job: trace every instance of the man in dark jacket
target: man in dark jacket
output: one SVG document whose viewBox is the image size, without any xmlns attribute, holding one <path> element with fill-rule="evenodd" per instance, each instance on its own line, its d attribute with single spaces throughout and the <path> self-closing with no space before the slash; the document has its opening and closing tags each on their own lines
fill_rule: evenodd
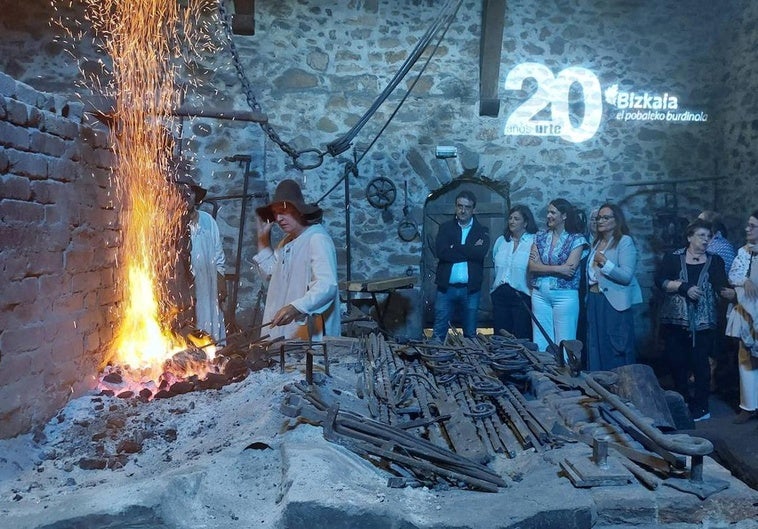
<svg viewBox="0 0 758 529">
<path fill-rule="evenodd" d="M 456 315 L 460 317 L 464 337 L 476 337 L 477 318 L 483 274 L 483 264 L 490 245 L 488 230 L 475 219 L 474 214 L 476 203 L 476 197 L 471 191 L 463 190 L 457 196 L 455 202 L 455 218 L 440 225 L 435 245 L 438 262 L 436 277 L 437 291 L 435 303 L 435 320 L 433 332 L 435 338 L 444 342 L 450 323 Z"/>
</svg>

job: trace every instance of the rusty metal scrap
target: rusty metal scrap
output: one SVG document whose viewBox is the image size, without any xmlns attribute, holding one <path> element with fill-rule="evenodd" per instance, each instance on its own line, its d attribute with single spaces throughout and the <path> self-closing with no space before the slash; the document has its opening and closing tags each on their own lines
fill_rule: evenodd
<svg viewBox="0 0 758 529">
<path fill-rule="evenodd" d="M 307 422 L 322 424 L 326 439 L 339 443 L 375 462 L 380 461 L 395 474 L 388 484 L 394 487 L 428 485 L 443 481 L 479 490 L 496 490 L 506 482 L 486 466 L 499 454 L 512 459 L 529 450 L 538 453 L 578 442 L 613 454 L 604 458 L 603 468 L 592 458 L 569 458 L 560 463 L 577 487 L 624 483 L 633 478 L 652 490 L 662 483 L 705 497 L 723 484 L 702 480 L 702 457 L 712 449 L 708 441 L 688 436 L 662 434 L 644 417 L 607 390 L 612 373 L 574 376 L 549 353 L 536 351 L 512 337 L 495 336 L 472 339 L 453 334 L 444 345 L 427 342 L 394 343 L 375 333 L 363 338 L 357 350 L 359 381 L 356 393 L 360 400 L 361 413 L 345 409 L 349 402 L 326 402 L 313 384 L 289 385 L 288 392 L 302 400 L 289 399 L 281 406 L 287 415 L 305 414 Z M 690 481 L 680 479 L 686 474 L 684 455 L 691 455 Z"/>
</svg>

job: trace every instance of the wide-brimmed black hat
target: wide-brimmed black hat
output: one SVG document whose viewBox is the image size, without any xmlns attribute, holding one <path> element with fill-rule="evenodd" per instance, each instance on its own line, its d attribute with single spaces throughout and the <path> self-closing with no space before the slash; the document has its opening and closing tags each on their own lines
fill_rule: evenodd
<svg viewBox="0 0 758 529">
<path fill-rule="evenodd" d="M 320 222 L 324 211 L 316 204 L 311 204 L 305 203 L 300 186 L 297 182 L 291 179 L 285 179 L 277 185 L 273 199 L 269 204 L 256 209 L 257 214 L 264 220 L 270 222 L 275 221 L 276 216 L 272 208 L 277 205 L 282 204 L 282 210 L 292 206 L 308 224 Z"/>
<path fill-rule="evenodd" d="M 172 181 L 178 185 L 187 185 L 192 189 L 195 195 L 195 205 L 200 204 L 207 194 L 207 190 L 198 184 L 191 175 L 192 163 L 187 160 L 179 158 L 171 161 L 170 163 L 173 176 Z"/>
<path fill-rule="evenodd" d="M 175 181 L 176 185 L 186 185 L 191 188 L 195 195 L 195 204 L 200 204 L 207 194 L 207 190 L 198 184 L 190 175 L 186 174 L 181 174 L 183 175 L 178 175 Z"/>
</svg>

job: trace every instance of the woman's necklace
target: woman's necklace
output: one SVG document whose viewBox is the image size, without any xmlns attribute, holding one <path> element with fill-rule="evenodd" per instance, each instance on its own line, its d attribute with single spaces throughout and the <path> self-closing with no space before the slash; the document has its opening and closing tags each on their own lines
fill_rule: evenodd
<svg viewBox="0 0 758 529">
<path fill-rule="evenodd" d="M 608 246 L 611 240 L 604 237 L 603 237 L 599 239 L 599 240 L 596 247 L 596 251 L 604 251 Z"/>
<path fill-rule="evenodd" d="M 703 261 L 704 261 L 705 255 L 704 253 L 698 255 L 693 252 L 688 248 L 686 251 L 689 256 L 694 263 L 699 263 Z"/>
</svg>

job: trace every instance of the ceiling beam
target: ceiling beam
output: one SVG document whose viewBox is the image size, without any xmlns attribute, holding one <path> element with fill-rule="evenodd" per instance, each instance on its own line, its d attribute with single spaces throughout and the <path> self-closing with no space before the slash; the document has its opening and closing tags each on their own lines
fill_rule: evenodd
<svg viewBox="0 0 758 529">
<path fill-rule="evenodd" d="M 254 14 L 255 0 L 233 0 L 234 8 L 234 13 L 232 17 L 232 33 L 239 35 L 255 35 L 255 21 Z"/>
<path fill-rule="evenodd" d="M 498 117 L 500 102 L 499 97 L 499 81 L 503 33 L 505 18 L 505 0 L 482 0 L 482 15 L 479 68 L 480 72 L 480 95 L 479 116 Z"/>
</svg>

